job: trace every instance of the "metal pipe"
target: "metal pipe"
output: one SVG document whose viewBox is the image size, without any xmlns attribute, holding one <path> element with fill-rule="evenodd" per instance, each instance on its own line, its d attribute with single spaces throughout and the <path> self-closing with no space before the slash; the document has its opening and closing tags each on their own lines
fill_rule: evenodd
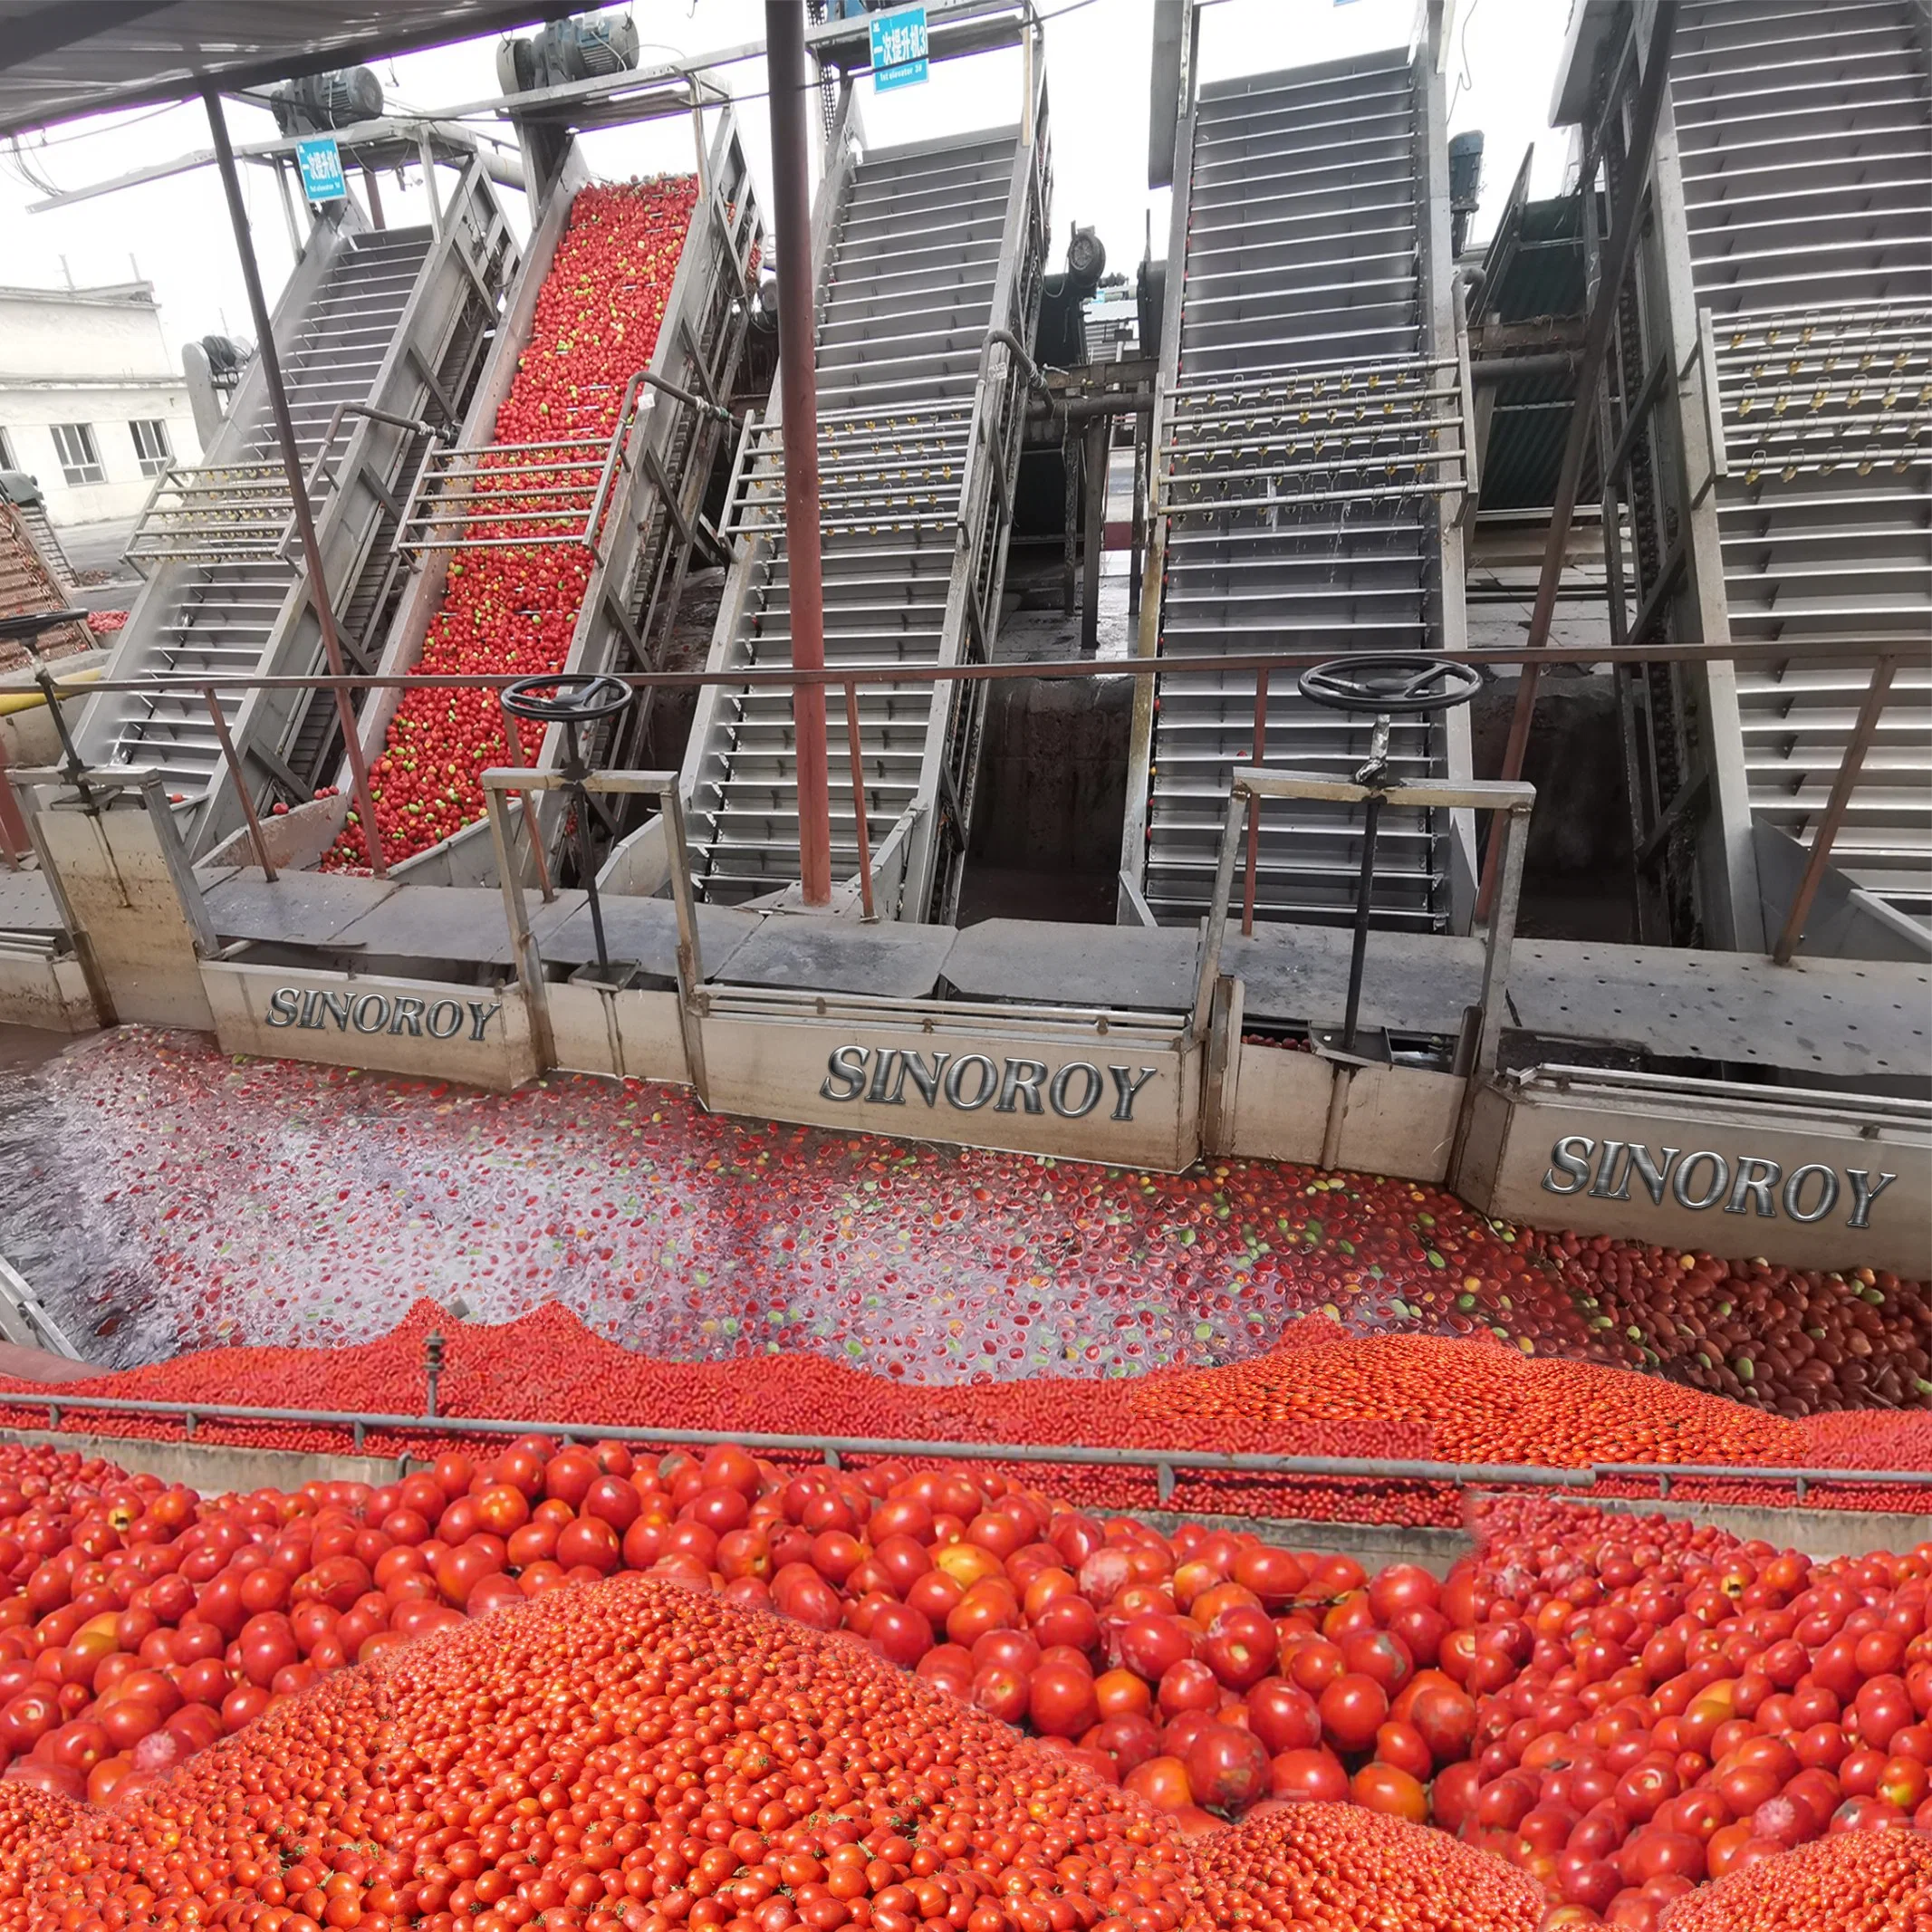
<svg viewBox="0 0 1932 1932">
<path fill-rule="evenodd" d="M 1107 418 L 1096 418 L 1090 421 L 1084 434 L 1083 472 L 1087 489 L 1082 543 L 1081 647 L 1082 657 L 1097 655 L 1099 604 L 1107 500 L 1110 484 L 1111 425 Z"/>
<path fill-rule="evenodd" d="M 799 0 L 764 0 L 775 226 L 781 240 L 778 261 L 781 415 L 783 453 L 792 661 L 798 669 L 819 670 L 825 665 L 814 334 L 815 314 L 806 121 L 808 94 L 803 44 L 804 10 Z M 827 907 L 831 901 L 831 869 L 826 706 L 822 685 L 795 685 L 793 698 L 802 897 L 808 907 Z"/>
<path fill-rule="evenodd" d="M 338 680 L 345 678 L 343 655 L 328 591 L 313 517 L 303 482 L 300 455 L 231 144 L 217 90 L 208 87 L 203 92 L 257 340 L 257 354 L 272 408 L 308 577 L 307 592 L 316 615 L 332 676 Z M 353 709 L 346 684 L 335 684 L 336 702 L 357 809 L 373 874 L 385 879 L 388 872 Z"/>
<path fill-rule="evenodd" d="M 1625 174 L 1626 195 L 1616 209 L 1588 320 L 1577 372 L 1577 396 L 1591 392 L 1600 380 L 1605 352 L 1639 233 L 1639 212 L 1642 205 L 1664 99 L 1677 7 L 1675 0 L 1658 0 L 1637 101 L 1632 114 Z M 1525 641 L 1533 650 L 1545 645 L 1554 613 L 1564 554 L 1586 456 L 1595 430 L 1594 411 L 1580 405 L 1571 413 L 1535 600 Z M 1525 660 L 1500 774 L 1506 782 L 1521 778 L 1536 704 L 1538 665 Z M 1487 918 L 1497 883 L 1502 832 L 1500 821 L 1491 827 L 1475 912 L 1477 921 Z M 1594 172 L 1583 183 L 1584 219 L 1593 219 Z"/>
<path fill-rule="evenodd" d="M 1885 656 L 1875 665 L 1858 717 L 1813 836 L 1805 868 L 1772 956 L 1780 966 L 1790 965 L 1830 861 L 1832 848 L 1846 816 L 1868 753 L 1876 735 L 1897 668 L 1897 658 Z"/>
<path fill-rule="evenodd" d="M 305 241 L 298 227 L 288 176 L 293 170 L 292 166 L 277 156 L 271 164 L 279 192 L 279 197 L 284 212 L 293 265 L 301 263 Z M 204 443 L 213 439 L 204 437 Z"/>
<path fill-rule="evenodd" d="M 727 408 L 711 401 L 655 373 L 647 370 L 639 372 L 638 380 L 668 395 L 678 401 L 691 407 L 705 416 L 726 428 L 735 428 L 735 420 Z"/>
<path fill-rule="evenodd" d="M 1572 375 L 1579 367 L 1579 357 L 1575 351 L 1554 351 L 1510 357 L 1501 356 L 1474 360 L 1471 372 L 1473 382 L 1477 388 L 1514 380 Z"/>
<path fill-rule="evenodd" d="M 366 404 L 341 403 L 332 412 L 325 429 L 322 440 L 307 475 L 307 486 L 312 492 L 322 479 L 325 463 L 345 418 L 353 416 L 380 422 L 389 426 L 433 437 L 441 435 L 453 438 L 457 429 L 453 424 L 443 430 L 424 419 L 407 417 Z"/>
<path fill-rule="evenodd" d="M 1932 1489 L 1932 1471 L 1706 1464 L 1595 1464 L 1571 1467 L 1338 1457 L 1082 1445 L 1013 1444 L 788 1435 L 521 1419 L 261 1408 L 242 1405 L 10 1391 L 0 1395 L 0 1408 L 47 1411 L 54 1429 L 67 1410 L 302 1425 L 347 1430 L 512 1437 L 533 1432 L 571 1441 L 605 1440 L 678 1447 L 715 1444 L 808 1456 L 845 1455 L 1112 1467 L 1193 1469 L 1213 1473 L 1313 1476 L 1329 1479 L 1591 1488 L 1605 1477 L 1617 1481 L 1713 1480 L 1844 1485 L 1878 1485 Z"/>
<path fill-rule="evenodd" d="M 244 771 L 216 690 L 209 687 L 204 688 L 206 702 L 244 814 L 249 840 L 266 882 L 274 883 L 277 879 L 254 801 L 246 784 Z"/>
<path fill-rule="evenodd" d="M 855 832 L 864 921 L 872 922 L 876 918 L 863 776 L 860 730 L 856 683 L 849 678 L 845 683 L 846 716 L 851 776 Z"/>
<path fill-rule="evenodd" d="M 1027 419 L 1037 422 L 1081 421 L 1101 417 L 1110 418 L 1129 414 L 1150 418 L 1154 405 L 1151 393 L 1144 389 L 1091 397 L 1030 398 L 1026 409 Z"/>
<path fill-rule="evenodd" d="M 435 178 L 436 158 L 431 141 L 426 130 L 418 138 L 418 149 L 425 191 L 429 209 L 432 235 L 439 240 L 443 233 L 443 211 L 439 201 Z"/>
<path fill-rule="evenodd" d="M 1046 391 L 1044 377 L 1039 366 L 1033 361 L 1025 346 L 1010 329 L 1003 326 L 989 330 L 986 339 L 989 343 L 997 342 L 1007 348 L 1020 365 L 1030 389 L 1042 393 Z"/>
</svg>

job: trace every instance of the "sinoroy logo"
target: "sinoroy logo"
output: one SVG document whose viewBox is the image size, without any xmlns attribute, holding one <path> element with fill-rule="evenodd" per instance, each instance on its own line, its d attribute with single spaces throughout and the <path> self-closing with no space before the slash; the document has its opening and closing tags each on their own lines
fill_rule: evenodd
<svg viewBox="0 0 1932 1932">
<path fill-rule="evenodd" d="M 1631 1202 L 1633 1183 L 1660 1208 L 1668 1200 L 1693 1213 L 1721 1207 L 1725 1214 L 1785 1219 L 1802 1224 L 1822 1223 L 1843 1207 L 1848 1228 L 1870 1228 L 1872 1208 L 1898 1175 L 1810 1161 L 1786 1170 L 1779 1161 L 1751 1155 L 1730 1157 L 1712 1149 L 1651 1149 L 1648 1145 L 1570 1134 L 1555 1141 L 1541 1187 L 1551 1194 Z"/>
</svg>

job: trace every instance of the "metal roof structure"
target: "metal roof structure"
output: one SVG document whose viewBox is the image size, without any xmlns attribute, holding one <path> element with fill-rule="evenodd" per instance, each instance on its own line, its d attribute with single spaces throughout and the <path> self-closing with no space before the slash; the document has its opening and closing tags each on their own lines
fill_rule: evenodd
<svg viewBox="0 0 1932 1932">
<path fill-rule="evenodd" d="M 0 0 L 0 138 L 73 119 L 191 97 L 209 82 L 233 90 L 524 26 L 581 10 L 582 0 Z"/>
</svg>

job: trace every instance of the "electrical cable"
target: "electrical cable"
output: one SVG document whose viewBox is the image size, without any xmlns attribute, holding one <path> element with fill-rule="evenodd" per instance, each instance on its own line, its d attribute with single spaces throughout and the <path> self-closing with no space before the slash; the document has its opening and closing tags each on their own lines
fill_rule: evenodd
<svg viewBox="0 0 1932 1932">
<path fill-rule="evenodd" d="M 1466 88 L 1473 88 L 1473 71 L 1471 67 L 1467 42 L 1469 28 L 1481 0 L 1471 0 L 1463 18 L 1458 36 L 1461 71 L 1450 97 L 1447 112 L 1452 114 L 1462 91 Z"/>
</svg>

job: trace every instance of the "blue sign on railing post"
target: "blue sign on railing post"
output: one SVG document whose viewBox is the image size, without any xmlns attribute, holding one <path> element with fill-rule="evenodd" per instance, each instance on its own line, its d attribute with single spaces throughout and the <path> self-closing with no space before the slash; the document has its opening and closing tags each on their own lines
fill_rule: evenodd
<svg viewBox="0 0 1932 1932">
<path fill-rule="evenodd" d="M 295 146 L 296 158 L 306 197 L 312 205 L 346 199 L 347 188 L 338 144 L 332 134 L 302 139 Z"/>
<path fill-rule="evenodd" d="M 926 82 L 928 77 L 928 52 L 927 9 L 922 4 L 870 16 L 870 48 L 875 91 L 884 91 Z"/>
</svg>

